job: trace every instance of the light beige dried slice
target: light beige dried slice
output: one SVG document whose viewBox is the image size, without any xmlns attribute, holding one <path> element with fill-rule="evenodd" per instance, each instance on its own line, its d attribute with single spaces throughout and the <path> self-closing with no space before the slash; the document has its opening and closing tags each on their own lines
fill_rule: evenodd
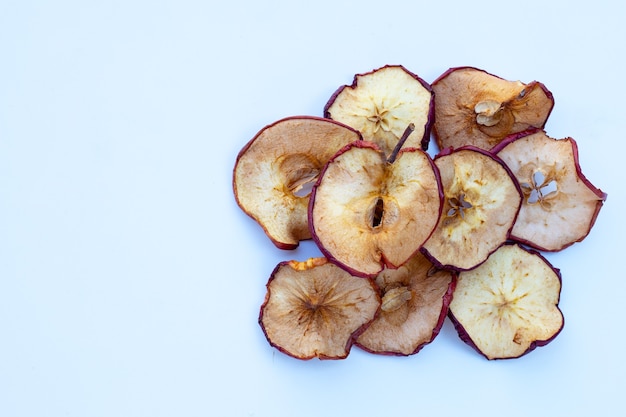
<svg viewBox="0 0 626 417">
<path fill-rule="evenodd" d="M 382 296 L 381 312 L 371 324 L 358 338 L 356 344 L 367 351 L 378 354 L 399 355 L 409 355 L 416 354 L 427 344 L 433 341 L 443 325 L 454 288 L 456 274 L 450 271 L 436 270 L 428 259 L 418 253 L 398 269 L 386 269 L 378 275 L 375 281 Z"/>
<path fill-rule="evenodd" d="M 435 122 L 433 128 L 433 135 L 441 150 L 450 146 L 456 148 L 466 145 L 471 145 L 488 150 L 497 144 L 508 135 L 534 127 L 543 128 L 554 106 L 554 100 L 550 91 L 541 83 L 534 81 L 526 84 L 519 81 L 509 81 L 474 67 L 456 67 L 448 70 L 432 83 L 432 88 L 435 93 Z"/>
<path fill-rule="evenodd" d="M 434 106 L 433 94 L 430 85 L 418 76 L 399 65 L 388 65 L 364 74 L 357 74 L 354 78 L 353 84 L 340 87 L 331 97 L 325 106 L 324 115 L 353 127 L 362 133 L 364 139 L 376 143 L 387 156 L 392 152 L 407 126 L 412 123 L 416 126 L 404 146 L 428 149 Z"/>
<path fill-rule="evenodd" d="M 449 311 L 449 315 L 461 339 L 488 359 L 506 359 L 519 357 L 553 340 L 561 330 L 564 322 L 562 313 L 558 307 L 561 288 L 561 273 L 537 252 L 525 249 L 518 245 L 504 245 L 491 255 L 487 261 L 473 270 L 460 273 Z"/>
<path fill-rule="evenodd" d="M 550 137 L 542 130 L 534 129 L 517 134 L 506 139 L 493 150 L 509 167 L 521 186 L 524 196 L 520 212 L 511 233 L 511 238 L 538 249 L 548 251 L 558 251 L 584 239 L 588 235 L 607 196 L 604 192 L 594 186 L 583 174 L 579 164 L 577 146 L 574 139 L 568 138 L 558 140 Z"/>
<path fill-rule="evenodd" d="M 317 178 L 322 167 L 340 148 L 353 141 L 360 140 L 360 134 L 353 129 L 332 120 L 309 116 L 298 116 L 282 119 L 265 127 L 239 152 L 234 169 L 233 180 L 234 195 L 241 209 L 262 226 L 266 234 L 276 246 L 282 249 L 295 249 L 300 241 L 311 238 L 308 227 L 307 212 L 310 188 Z"/>
<path fill-rule="evenodd" d="M 521 202 L 521 192 L 515 179 L 502 161 L 491 153 L 475 147 L 467 146 L 454 150 L 448 149 L 440 153 L 435 159 L 435 163 L 439 170 L 444 194 L 444 209 L 436 229 L 423 247 L 424 251 L 438 267 L 460 270 L 470 270 L 486 260 L 488 256 L 506 241 L 517 216 Z"/>
<path fill-rule="evenodd" d="M 323 258 L 311 258 L 304 262 L 291 261 L 279 263 L 268 280 L 266 297 L 260 311 L 259 322 L 270 344 L 282 352 L 299 359 L 342 359 L 347 357 L 355 338 L 374 318 L 380 306 L 380 298 L 372 280 L 352 276 L 345 271 Z"/>
<path fill-rule="evenodd" d="M 348 145 L 335 155 L 326 165 L 312 191 L 309 212 L 309 221 L 313 238 L 324 255 L 354 275 L 374 277 L 386 267 L 397 268 L 408 260 L 431 234 L 438 221 L 442 204 L 438 173 L 429 155 L 420 149 L 412 148 L 401 150 L 393 160 L 387 159 L 378 146 L 368 141 L 359 141 Z"/>
</svg>

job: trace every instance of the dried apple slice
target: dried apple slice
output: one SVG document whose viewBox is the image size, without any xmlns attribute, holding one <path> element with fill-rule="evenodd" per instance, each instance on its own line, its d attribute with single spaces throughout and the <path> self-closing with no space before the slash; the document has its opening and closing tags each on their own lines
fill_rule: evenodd
<svg viewBox="0 0 626 417">
<path fill-rule="evenodd" d="M 473 270 L 460 273 L 449 311 L 449 316 L 462 340 L 488 359 L 507 359 L 519 357 L 553 340 L 561 330 L 564 323 L 563 316 L 558 306 L 561 288 L 561 273 L 536 251 L 525 249 L 518 245 L 507 244 L 498 249 L 486 262 Z"/>
<path fill-rule="evenodd" d="M 486 260 L 488 256 L 506 241 L 517 216 L 521 203 L 521 192 L 518 184 L 505 164 L 497 157 L 487 151 L 471 146 L 466 146 L 453 150 L 449 147 L 436 156 L 434 161 L 439 170 L 444 194 L 444 209 L 436 229 L 428 240 L 423 246 L 423 250 L 437 266 L 458 270 L 469 270 Z"/>
<path fill-rule="evenodd" d="M 304 262 L 291 261 L 280 263 L 273 272 L 267 284 L 267 293 L 259 315 L 259 323 L 270 345 L 291 356 L 300 359 L 342 359 L 347 357 L 355 338 L 374 318 L 380 306 L 380 298 L 374 284 L 371 280 L 352 276 L 345 271 L 323 258 L 312 258 Z"/>
<path fill-rule="evenodd" d="M 307 216 L 310 189 L 327 160 L 346 144 L 361 138 L 360 134 L 353 129 L 332 120 L 309 116 L 299 116 L 282 119 L 263 128 L 238 154 L 233 174 L 233 187 L 236 200 L 242 210 L 262 226 L 266 234 L 277 247 L 283 249 L 293 249 L 298 246 L 300 240 L 310 239 Z"/>
<path fill-rule="evenodd" d="M 583 175 L 579 163 L 577 145 L 572 137 L 559 140 L 549 137 L 543 130 L 533 129 L 509 137 L 493 150 L 509 167 L 521 185 L 524 197 L 520 212 L 511 233 L 511 238 L 540 250 L 551 251 L 559 251 L 577 242 L 581 241 L 588 235 L 607 196 L 604 192 L 597 188 Z"/>
<path fill-rule="evenodd" d="M 355 75 L 352 85 L 343 85 L 331 96 L 324 109 L 324 116 L 345 123 L 361 132 L 365 140 L 375 142 L 387 156 L 392 152 L 407 126 L 412 123 L 417 127 L 408 139 L 405 147 L 421 147 L 426 151 L 429 142 L 434 108 L 433 94 L 430 85 L 418 76 L 399 65 L 389 65 L 367 73 Z"/>
<path fill-rule="evenodd" d="M 394 270 L 386 269 L 378 275 L 375 281 L 382 295 L 382 302 L 380 314 L 358 338 L 356 344 L 365 350 L 376 354 L 405 355 L 415 354 L 436 337 L 443 325 L 454 288 L 456 274 L 450 271 L 436 270 L 428 259 L 418 253 L 400 268 Z"/>
<path fill-rule="evenodd" d="M 509 134 L 519 132 L 532 127 L 543 128 L 554 106 L 554 99 L 551 93 L 543 84 L 536 81 L 525 84 L 519 81 L 509 81 L 474 67 L 456 67 L 448 70 L 432 83 L 432 88 L 435 93 L 435 122 L 433 128 L 433 135 L 440 149 L 451 146 L 456 148 L 466 145 L 470 145 L 489 150 Z"/>
<path fill-rule="evenodd" d="M 406 262 L 421 246 L 431 234 L 439 218 L 442 202 L 438 173 L 429 155 L 420 149 L 409 148 L 393 153 L 388 159 L 376 144 L 366 141 L 358 141 L 344 147 L 325 166 L 312 190 L 309 209 L 309 222 L 313 238 L 324 255 L 354 275 L 369 277 L 374 277 L 386 267 L 397 268 Z M 403 139 L 411 132 L 408 128 Z"/>
</svg>

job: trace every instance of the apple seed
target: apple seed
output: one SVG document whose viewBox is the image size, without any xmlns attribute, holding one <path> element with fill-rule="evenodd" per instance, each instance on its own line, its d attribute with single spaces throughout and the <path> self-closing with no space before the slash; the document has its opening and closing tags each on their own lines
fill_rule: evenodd
<svg viewBox="0 0 626 417">
<path fill-rule="evenodd" d="M 412 298 L 412 294 L 410 290 L 405 286 L 392 288 L 383 295 L 381 309 L 386 312 L 390 312 L 399 309 L 401 306 Z"/>
<path fill-rule="evenodd" d="M 476 104 L 474 110 L 477 115 L 476 119 L 478 124 L 490 127 L 495 125 L 499 123 L 502 118 L 502 106 L 500 102 L 493 100 L 485 100 Z"/>
</svg>

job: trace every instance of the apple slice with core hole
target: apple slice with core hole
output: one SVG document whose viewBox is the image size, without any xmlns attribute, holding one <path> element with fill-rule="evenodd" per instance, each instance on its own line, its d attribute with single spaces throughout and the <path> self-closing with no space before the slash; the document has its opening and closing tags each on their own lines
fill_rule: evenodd
<svg viewBox="0 0 626 417">
<path fill-rule="evenodd" d="M 535 81 L 525 84 L 519 81 L 509 81 L 474 67 L 456 67 L 448 70 L 432 83 L 432 88 L 435 94 L 435 120 L 433 128 L 433 135 L 441 150 L 450 146 L 456 148 L 466 145 L 471 145 L 488 150 L 510 134 L 522 131 L 532 127 L 543 128 L 554 106 L 554 99 L 550 91 L 541 83 Z"/>
<path fill-rule="evenodd" d="M 398 355 L 410 355 L 415 354 L 436 337 L 443 325 L 454 288 L 456 272 L 434 269 L 432 263 L 421 254 L 419 252 L 399 269 L 385 269 L 374 279 L 382 297 L 382 304 L 380 314 L 358 338 L 356 344 L 366 351 L 379 354 Z"/>
<path fill-rule="evenodd" d="M 435 157 L 435 163 L 439 170 L 444 194 L 444 209 L 436 229 L 423 247 L 423 251 L 439 267 L 461 270 L 471 269 L 478 265 L 507 240 L 518 213 L 522 198 L 519 186 L 506 165 L 497 157 L 487 151 L 471 146 L 466 146 L 453 150 L 449 148 L 444 150 Z"/>
<path fill-rule="evenodd" d="M 241 209 L 262 226 L 266 234 L 277 247 L 283 249 L 295 249 L 301 240 L 310 239 L 307 215 L 310 189 L 325 163 L 341 148 L 347 144 L 361 139 L 360 134 L 353 129 L 332 120 L 310 116 L 298 116 L 282 119 L 262 129 L 238 154 L 233 174 L 233 187 L 236 200 Z"/>
<path fill-rule="evenodd" d="M 428 148 L 434 105 L 433 93 L 430 85 L 418 76 L 400 65 L 388 65 L 370 72 L 356 75 L 353 84 L 340 87 L 331 97 L 324 108 L 324 116 L 344 123 L 360 131 L 364 139 L 376 143 L 387 156 L 392 152 L 407 126 L 412 123 L 416 128 L 407 140 L 406 147 L 420 147 L 425 150 Z"/>
<path fill-rule="evenodd" d="M 372 280 L 352 276 L 342 269 L 322 258 L 312 258 L 304 262 L 291 261 L 280 263 L 273 272 L 267 284 L 267 293 L 259 315 L 259 323 L 270 345 L 291 356 L 300 359 L 342 359 L 347 357 L 356 336 L 373 320 L 379 309 L 381 300 Z"/>
<path fill-rule="evenodd" d="M 576 142 L 572 137 L 558 140 L 548 136 L 544 131 L 536 129 L 509 136 L 493 150 L 509 167 L 520 184 L 524 197 L 520 212 L 511 233 L 511 238 L 540 250 L 551 251 L 558 251 L 584 239 L 588 235 L 607 196 L 604 192 L 594 186 L 583 174 L 580 167 Z"/>
<path fill-rule="evenodd" d="M 440 216 L 442 199 L 438 173 L 429 155 L 421 149 L 411 148 L 399 150 L 411 130 L 410 125 L 388 159 L 376 144 L 366 141 L 355 142 L 341 149 L 325 166 L 312 190 L 309 208 L 309 223 L 313 238 L 324 255 L 354 275 L 369 277 L 374 277 L 386 267 L 397 268 L 408 260 L 431 234 Z"/>
<path fill-rule="evenodd" d="M 508 244 L 501 247 L 489 257 L 487 261 L 471 271 L 460 272 L 449 311 L 449 316 L 462 340 L 488 359 L 507 359 L 520 357 L 538 347 L 545 345 L 554 339 L 562 329 L 564 323 L 563 316 L 558 306 L 561 288 L 561 273 L 536 251 L 522 248 L 522 246 Z"/>
</svg>

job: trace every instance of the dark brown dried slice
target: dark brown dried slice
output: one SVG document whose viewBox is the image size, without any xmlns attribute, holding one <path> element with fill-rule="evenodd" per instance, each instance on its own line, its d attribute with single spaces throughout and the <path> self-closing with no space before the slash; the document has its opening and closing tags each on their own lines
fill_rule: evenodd
<svg viewBox="0 0 626 417">
<path fill-rule="evenodd" d="M 462 340 L 488 359 L 507 359 L 520 357 L 538 347 L 545 345 L 554 339 L 562 329 L 564 321 L 563 316 L 558 306 L 561 288 L 561 273 L 536 251 L 525 249 L 518 245 L 507 244 L 501 247 L 489 257 L 487 261 L 471 271 L 460 272 L 449 311 L 449 315 Z"/>
<path fill-rule="evenodd" d="M 607 196 L 604 192 L 597 188 L 583 175 L 579 163 L 577 145 L 573 138 L 558 139 L 550 138 L 543 130 L 533 129 L 507 138 L 493 150 L 509 167 L 520 184 L 524 197 L 520 212 L 511 233 L 511 238 L 538 249 L 548 251 L 558 251 L 584 239 L 588 235 Z"/>
<path fill-rule="evenodd" d="M 295 249 L 301 240 L 310 239 L 307 215 L 310 188 L 316 180 L 324 164 L 341 148 L 352 141 L 360 140 L 360 134 L 353 129 L 332 120 L 309 116 L 299 116 L 282 119 L 263 128 L 238 154 L 233 175 L 233 186 L 235 198 L 242 210 L 262 226 L 266 234 L 276 246 L 282 249 Z"/>
<path fill-rule="evenodd" d="M 324 115 L 353 127 L 362 133 L 363 139 L 376 143 L 386 155 L 390 154 L 401 137 L 406 127 L 411 123 L 415 125 L 415 129 L 407 140 L 406 147 L 420 147 L 425 150 L 428 148 L 434 108 L 433 94 L 430 85 L 418 76 L 399 65 L 388 65 L 367 73 L 355 75 L 352 85 L 343 85 L 331 96 L 324 109 Z"/>
<path fill-rule="evenodd" d="M 456 273 L 443 270 L 436 270 L 428 259 L 418 253 L 399 269 L 387 269 L 380 273 L 375 281 L 382 295 L 381 313 L 358 338 L 356 344 L 367 351 L 378 354 L 401 355 L 410 355 L 415 354 L 436 337 L 440 330 L 446 317 L 454 288 Z"/>
<path fill-rule="evenodd" d="M 291 261 L 280 263 L 273 272 L 267 284 L 267 293 L 260 312 L 259 322 L 270 344 L 286 354 L 299 359 L 342 359 L 347 357 L 355 338 L 374 318 L 380 306 L 380 298 L 372 280 L 352 276 L 345 271 L 323 258 L 312 258 L 304 262 Z"/>
<path fill-rule="evenodd" d="M 522 131 L 532 127 L 543 128 L 554 106 L 554 99 L 551 93 L 543 84 L 536 81 L 525 84 L 519 81 L 509 81 L 474 67 L 457 67 L 448 70 L 431 84 L 435 95 L 435 122 L 433 128 L 433 135 L 440 149 L 451 146 L 456 148 L 466 145 L 471 145 L 488 150 L 510 134 Z"/>
<path fill-rule="evenodd" d="M 441 152 L 435 159 L 435 163 L 439 170 L 444 194 L 444 209 L 436 229 L 423 246 L 423 250 L 437 266 L 458 270 L 468 270 L 478 265 L 507 240 L 518 213 L 522 197 L 518 184 L 506 166 L 499 158 L 488 152 L 475 147 L 467 146 L 454 150 L 448 149 Z"/>
</svg>

